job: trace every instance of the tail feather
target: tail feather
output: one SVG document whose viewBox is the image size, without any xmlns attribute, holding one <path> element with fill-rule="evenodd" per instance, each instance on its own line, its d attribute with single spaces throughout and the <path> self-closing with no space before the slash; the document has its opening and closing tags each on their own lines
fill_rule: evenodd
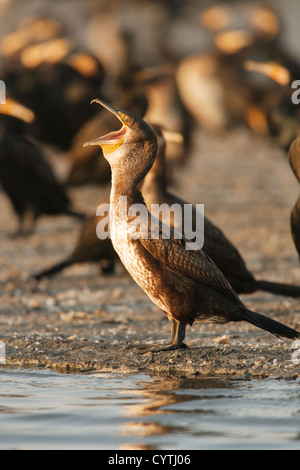
<svg viewBox="0 0 300 470">
<path fill-rule="evenodd" d="M 296 339 L 300 338 L 300 332 L 277 321 L 271 318 L 265 316 L 253 311 L 247 310 L 245 314 L 244 320 L 250 323 L 255 326 L 260 328 L 280 338 Z"/>
<path fill-rule="evenodd" d="M 55 274 L 70 266 L 72 266 L 75 262 L 76 264 L 76 260 L 72 258 L 68 258 L 70 259 L 67 259 L 62 262 L 56 264 L 49 268 L 34 274 L 31 276 L 37 280 L 39 280 L 45 277 L 50 277 Z"/>
<path fill-rule="evenodd" d="M 300 297 L 300 286 L 285 284 L 284 284 L 262 280 L 257 280 L 256 283 L 257 288 L 260 290 L 279 295 L 293 297 Z"/>
</svg>

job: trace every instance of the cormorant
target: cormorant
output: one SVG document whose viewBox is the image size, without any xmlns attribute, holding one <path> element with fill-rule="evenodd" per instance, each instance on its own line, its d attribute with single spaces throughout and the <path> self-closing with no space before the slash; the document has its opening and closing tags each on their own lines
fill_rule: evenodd
<svg viewBox="0 0 300 470">
<path fill-rule="evenodd" d="M 201 127 L 220 131 L 238 125 L 245 125 L 255 133 L 265 136 L 272 136 L 276 138 L 279 144 L 285 146 L 291 132 L 291 122 L 287 118 L 288 114 L 297 113 L 296 107 L 292 108 L 290 99 L 285 103 L 281 100 L 282 92 L 278 86 L 261 76 L 255 75 L 243 64 L 255 62 L 278 62 L 289 69 L 294 70 L 297 80 L 299 76 L 299 63 L 287 53 L 282 43 L 283 28 L 278 13 L 271 6 L 259 5 L 248 2 L 233 1 L 230 5 L 220 2 L 204 11 L 201 18 L 203 26 L 210 30 L 214 44 L 211 50 L 205 50 L 197 54 L 186 56 L 179 62 L 176 74 L 180 95 L 186 107 Z M 287 125 L 283 125 L 282 119 L 287 120 Z"/>
<path fill-rule="evenodd" d="M 100 145 L 111 167 L 112 174 L 110 226 L 110 232 L 112 243 L 122 262 L 135 281 L 147 294 L 150 298 L 166 315 L 171 323 L 171 345 L 166 349 L 176 349 L 184 346 L 183 342 L 187 323 L 192 325 L 194 321 L 225 323 L 229 321 L 246 321 L 279 337 L 298 338 L 300 333 L 272 319 L 247 309 L 219 269 L 202 249 L 187 250 L 186 245 L 189 241 L 183 237 L 177 239 L 175 232 L 168 227 L 169 236 L 164 238 L 164 227 L 158 219 L 151 217 L 138 186 L 149 171 L 155 160 L 157 149 L 157 139 L 155 133 L 147 123 L 132 113 L 114 108 L 99 100 L 95 100 L 118 117 L 122 124 L 121 129 L 87 142 L 83 145 Z M 139 214 L 137 225 L 136 214 L 131 209 L 139 207 Z M 153 237 L 151 231 L 158 228 L 157 236 Z"/>
<path fill-rule="evenodd" d="M 104 69 L 100 61 L 93 55 L 77 48 L 73 40 L 65 36 L 62 25 L 56 20 L 48 18 L 28 18 L 22 21 L 20 28 L 7 36 L 0 43 L 4 58 L 3 68 L 1 78 L 5 83 L 7 88 L 15 99 L 34 111 L 38 118 L 29 127 L 30 135 L 42 142 L 57 146 L 61 150 L 69 149 L 73 137 L 87 119 L 94 115 L 94 110 L 89 106 L 89 102 L 102 87 L 105 75 Z"/>
<path fill-rule="evenodd" d="M 119 259 L 112 245 L 111 240 L 107 237 L 108 227 L 102 227 L 101 220 L 108 215 L 97 215 L 95 210 L 95 213 L 90 215 L 83 223 L 77 240 L 75 246 L 70 254 L 61 261 L 43 270 L 32 275 L 37 281 L 44 277 L 49 277 L 60 272 L 66 268 L 78 263 L 87 262 L 100 262 L 100 266 L 103 274 L 110 274 L 114 271 L 115 261 Z M 160 152 L 165 152 L 165 141 L 172 142 L 182 142 L 183 137 L 178 133 L 164 130 L 164 138 L 158 139 L 158 146 L 157 159 L 165 163 L 165 158 L 160 157 Z M 151 176 L 152 171 L 156 173 L 156 165 L 153 165 L 148 175 Z M 99 205 L 109 203 L 109 198 L 100 201 Z M 160 126 L 156 126 L 157 130 L 157 138 L 161 133 Z M 100 237 L 98 237 L 100 230 L 105 230 Z"/>
<path fill-rule="evenodd" d="M 8 98 L 5 104 L 0 104 L 0 182 L 8 196 L 19 219 L 19 232 L 24 234 L 26 221 L 27 217 L 31 223 L 30 230 L 32 230 L 35 222 L 40 215 L 55 215 L 64 214 L 83 219 L 84 215 L 72 210 L 70 201 L 64 187 L 57 179 L 52 169 L 46 160 L 40 147 L 27 136 L 24 121 L 31 122 L 34 116 L 30 110 Z"/>
<path fill-rule="evenodd" d="M 274 59 L 265 61 L 259 61 L 251 60 L 244 63 L 245 69 L 254 73 L 264 75 L 271 79 L 275 86 L 274 92 L 266 94 L 262 104 L 266 115 L 270 135 L 275 142 L 287 153 L 291 145 L 294 140 L 300 132 L 300 117 L 299 106 L 297 106 L 299 91 L 295 89 L 295 84 L 298 89 L 298 78 L 300 75 L 300 63 L 293 59 L 283 55 L 277 55 Z M 296 102 L 293 101 L 296 97 Z"/>
</svg>

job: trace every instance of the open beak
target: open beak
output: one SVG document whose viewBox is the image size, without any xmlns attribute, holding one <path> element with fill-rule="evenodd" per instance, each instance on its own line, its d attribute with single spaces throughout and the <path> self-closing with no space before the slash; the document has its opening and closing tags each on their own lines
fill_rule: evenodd
<svg viewBox="0 0 300 470">
<path fill-rule="evenodd" d="M 121 129 L 109 133 L 105 135 L 86 142 L 82 145 L 85 147 L 92 145 L 99 145 L 102 149 L 105 154 L 114 152 L 117 148 L 121 146 L 125 139 L 127 127 L 124 121 L 125 116 L 122 112 L 110 105 L 106 103 L 99 99 L 94 99 L 91 103 L 96 102 L 104 107 L 112 113 L 121 121 L 122 125 Z"/>
</svg>

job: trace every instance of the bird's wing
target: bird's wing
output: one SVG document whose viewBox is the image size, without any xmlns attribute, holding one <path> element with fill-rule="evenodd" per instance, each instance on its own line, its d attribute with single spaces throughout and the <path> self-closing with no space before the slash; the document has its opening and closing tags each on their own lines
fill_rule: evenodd
<svg viewBox="0 0 300 470">
<path fill-rule="evenodd" d="M 206 217 L 204 217 L 204 244 L 202 248 L 208 256 L 212 258 L 215 263 L 226 276 L 233 277 L 246 281 L 252 281 L 253 277 L 247 268 L 245 262 L 236 248 L 218 227 L 214 224 Z M 184 207 L 187 203 L 182 199 L 167 192 L 165 195 L 166 200 L 168 204 L 174 204 L 179 203 L 181 207 Z M 192 227 L 196 226 L 197 209 L 193 205 L 192 214 Z M 185 215 L 184 223 L 185 225 L 186 217 Z"/>
<path fill-rule="evenodd" d="M 224 274 L 231 277 L 235 277 L 238 279 L 248 281 L 252 281 L 253 277 L 239 252 L 236 248 L 218 227 L 215 226 L 209 219 L 205 218 L 204 231 L 205 236 L 203 249 L 208 255 L 212 257 L 215 262 Z"/>
<path fill-rule="evenodd" d="M 219 292 L 236 303 L 243 305 L 241 301 L 225 277 L 216 265 L 202 249 L 188 250 L 187 243 L 191 243 L 183 236 L 178 239 L 178 234 L 168 227 L 166 233 L 163 223 L 159 222 L 158 236 L 153 239 L 151 228 L 145 228 L 140 232 L 139 241 L 148 252 L 155 258 L 162 263 L 164 267 L 183 276 L 188 277 Z M 150 222 L 153 224 L 153 217 Z"/>
</svg>

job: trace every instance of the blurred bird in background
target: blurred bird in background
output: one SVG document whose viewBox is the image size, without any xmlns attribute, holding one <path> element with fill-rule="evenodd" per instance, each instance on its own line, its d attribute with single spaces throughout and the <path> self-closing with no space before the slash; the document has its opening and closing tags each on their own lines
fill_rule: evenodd
<svg viewBox="0 0 300 470">
<path fill-rule="evenodd" d="M 99 60 L 87 51 L 79 51 L 70 37 L 63 36 L 63 26 L 56 20 L 41 18 L 30 18 L 22 22 L 18 30 L 4 37 L 1 44 L 1 49 L 4 59 L 2 78 L 13 97 L 23 103 L 35 112 L 37 118 L 32 125 L 31 134 L 39 140 L 58 147 L 63 150 L 68 149 L 74 135 L 85 121 L 93 113 L 88 104 L 95 94 L 99 94 L 104 77 L 104 70 Z"/>
<path fill-rule="evenodd" d="M 14 100 L 7 99 L 5 104 L 0 104 L 0 183 L 8 196 L 19 219 L 18 234 L 24 234 L 32 231 L 36 220 L 43 215 L 57 215 L 64 214 L 83 219 L 85 215 L 73 210 L 65 188 L 57 179 L 51 167 L 44 156 L 41 148 L 26 135 L 26 123 L 30 123 L 34 118 L 34 113 Z"/>
</svg>

